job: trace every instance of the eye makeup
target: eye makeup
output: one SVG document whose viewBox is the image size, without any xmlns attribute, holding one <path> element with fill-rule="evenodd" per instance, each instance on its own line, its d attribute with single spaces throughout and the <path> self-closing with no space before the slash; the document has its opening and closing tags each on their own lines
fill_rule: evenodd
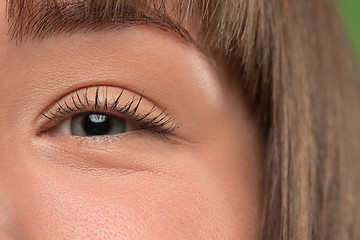
<svg viewBox="0 0 360 240">
<path fill-rule="evenodd" d="M 70 93 L 54 103 L 52 106 L 41 114 L 46 122 L 40 133 L 51 133 L 53 129 L 64 121 L 77 115 L 86 113 L 89 114 L 94 114 L 113 115 L 114 117 L 121 118 L 136 126 L 137 129 L 146 130 L 155 134 L 170 135 L 174 134 L 175 130 L 179 128 L 179 125 L 175 123 L 175 120 L 169 116 L 165 109 L 161 109 L 144 97 L 143 94 L 140 95 L 124 88 L 105 86 L 94 86 L 80 89 Z"/>
</svg>

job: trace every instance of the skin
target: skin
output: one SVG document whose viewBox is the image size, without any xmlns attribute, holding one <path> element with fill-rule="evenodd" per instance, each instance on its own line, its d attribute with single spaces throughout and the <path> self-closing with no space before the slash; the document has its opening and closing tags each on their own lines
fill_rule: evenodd
<svg viewBox="0 0 360 240">
<path fill-rule="evenodd" d="M 260 192 L 261 160 L 259 141 L 256 128 L 240 96 L 225 84 L 225 75 L 215 69 L 197 49 L 180 41 L 171 34 L 148 26 L 127 28 L 123 30 L 73 35 L 17 44 L 7 36 L 8 25 L 5 15 L 5 1 L 1 1 L 0 10 L 0 110 L 0 239 L 247 239 L 257 239 L 261 200 Z M 54 134 L 42 133 L 43 127 L 52 123 L 40 114 L 52 106 L 61 98 L 76 90 L 87 86 L 111 86 L 120 90 L 125 86 L 128 94 L 140 94 L 144 91 L 144 103 L 141 111 L 146 112 L 146 103 L 154 104 L 160 109 L 166 108 L 168 113 L 180 126 L 172 137 L 163 137 L 145 130 L 129 132 L 114 136 L 83 139 L 60 133 Z"/>
</svg>

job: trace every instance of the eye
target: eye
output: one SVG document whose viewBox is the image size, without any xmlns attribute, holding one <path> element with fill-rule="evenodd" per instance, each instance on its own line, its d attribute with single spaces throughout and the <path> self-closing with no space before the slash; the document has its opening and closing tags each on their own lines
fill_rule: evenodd
<svg viewBox="0 0 360 240">
<path fill-rule="evenodd" d="M 90 112 L 86 113 L 82 113 L 76 114 L 67 119 L 59 124 L 53 131 L 56 134 L 65 135 L 69 135 L 85 137 L 113 135 L 119 134 L 138 129 L 136 125 L 118 116 L 112 114 L 108 114 L 96 112 Z"/>
<path fill-rule="evenodd" d="M 164 109 L 160 109 L 145 98 L 142 94 L 138 95 L 131 91 L 114 87 L 99 86 L 80 89 L 65 96 L 44 112 L 42 113 L 44 125 L 39 132 L 39 136 L 43 133 L 47 134 L 64 135 L 68 135 L 84 137 L 99 136 L 115 135 L 139 129 L 146 130 L 154 134 L 171 135 L 178 127 L 174 121 Z"/>
</svg>

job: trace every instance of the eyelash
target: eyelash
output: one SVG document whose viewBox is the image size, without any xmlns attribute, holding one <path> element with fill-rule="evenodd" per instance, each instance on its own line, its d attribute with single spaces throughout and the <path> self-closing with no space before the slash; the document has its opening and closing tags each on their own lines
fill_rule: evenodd
<svg viewBox="0 0 360 240">
<path fill-rule="evenodd" d="M 141 94 L 139 99 L 135 98 L 135 93 L 132 98 L 132 99 L 125 104 L 120 105 L 120 100 L 125 88 L 123 88 L 115 100 L 116 101 L 109 101 L 107 94 L 107 87 L 105 87 L 106 94 L 102 103 L 100 101 L 100 97 L 99 95 L 100 87 L 96 87 L 96 93 L 92 104 L 88 96 L 88 89 L 87 87 L 84 94 L 79 94 L 78 90 L 69 95 L 74 107 L 70 107 L 66 99 L 62 102 L 55 103 L 56 109 L 47 111 L 42 114 L 44 117 L 53 122 L 57 122 L 61 119 L 68 117 L 80 112 L 86 112 L 85 109 L 89 109 L 89 112 L 107 112 L 114 113 L 125 119 L 132 121 L 141 129 L 149 131 L 156 134 L 167 135 L 174 135 L 175 130 L 179 128 L 174 119 L 168 116 L 165 109 L 154 116 L 151 115 L 157 110 L 156 105 L 153 105 L 151 109 L 147 113 L 143 114 L 138 113 L 138 108 L 143 98 L 143 93 Z M 136 106 L 133 109 L 132 106 Z"/>
</svg>

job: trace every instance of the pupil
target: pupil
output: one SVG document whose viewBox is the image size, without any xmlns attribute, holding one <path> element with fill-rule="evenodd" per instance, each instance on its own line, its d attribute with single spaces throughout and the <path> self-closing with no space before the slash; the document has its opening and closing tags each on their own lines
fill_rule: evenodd
<svg viewBox="0 0 360 240">
<path fill-rule="evenodd" d="M 104 114 L 97 114 L 91 113 L 93 114 L 88 114 L 85 118 L 83 123 L 83 127 L 86 134 L 87 135 L 108 135 L 111 128 L 111 123 L 108 116 Z"/>
</svg>

